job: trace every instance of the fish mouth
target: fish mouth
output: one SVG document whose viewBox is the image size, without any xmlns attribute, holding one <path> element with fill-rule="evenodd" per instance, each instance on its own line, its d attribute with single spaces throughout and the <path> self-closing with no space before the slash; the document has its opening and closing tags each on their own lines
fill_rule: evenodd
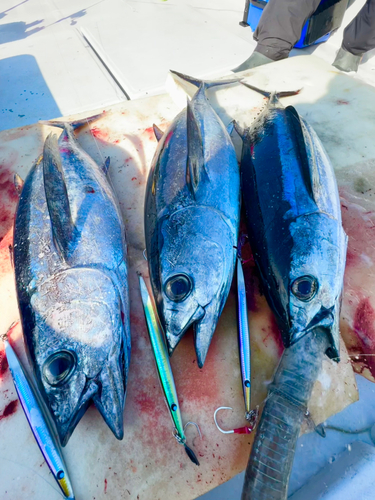
<svg viewBox="0 0 375 500">
<path fill-rule="evenodd" d="M 304 336 L 314 330 L 321 329 L 326 331 L 331 344 L 326 353 L 329 358 L 338 362 L 340 361 L 339 338 L 339 322 L 337 313 L 340 309 L 335 305 L 329 308 L 322 307 L 306 327 L 305 329 L 301 330 L 297 328 L 292 329 L 290 345 L 294 344 Z"/>
<path fill-rule="evenodd" d="M 194 325 L 194 330 L 195 338 L 194 338 L 197 361 L 199 368 L 203 368 L 211 341 L 217 326 L 218 320 L 220 316 L 223 305 L 222 300 L 214 300 L 204 307 L 205 313 L 204 317 Z"/>
<path fill-rule="evenodd" d="M 173 329 L 174 323 L 170 321 L 166 328 L 166 336 L 169 354 L 171 356 L 183 336 L 189 327 L 193 325 L 194 329 L 194 339 L 195 349 L 197 357 L 197 361 L 199 368 L 203 368 L 211 341 L 211 340 L 215 331 L 220 313 L 220 303 L 214 301 L 203 307 L 199 305 L 193 314 L 182 329 L 180 328 Z M 172 334 L 171 331 L 178 331 L 178 334 Z"/>
<path fill-rule="evenodd" d="M 71 417 L 65 422 L 60 422 L 55 418 L 55 422 L 58 435 L 62 446 L 65 447 L 77 425 L 83 416 L 87 409 L 90 404 L 93 397 L 97 392 L 99 388 L 95 382 L 91 382 L 87 388 L 79 404 L 74 411 Z"/>
<path fill-rule="evenodd" d="M 205 314 L 205 309 L 199 305 L 198 306 L 195 311 L 182 328 L 180 327 L 179 323 L 178 318 L 172 316 L 171 320 L 166 325 L 165 331 L 169 355 L 172 356 L 173 352 L 188 329 L 195 323 L 203 318 Z M 176 334 L 170 333 L 173 331 L 179 332 Z"/>
<path fill-rule="evenodd" d="M 123 426 L 123 415 L 126 392 L 126 379 L 123 374 L 119 358 L 115 354 L 110 357 L 100 373 L 96 378 L 89 381 L 82 395 L 78 404 L 69 419 L 65 422 L 60 422 L 55 418 L 56 427 L 61 444 L 64 447 L 69 440 L 75 428 L 83 416 L 92 400 L 107 425 L 118 440 L 122 440 L 124 435 Z"/>
</svg>

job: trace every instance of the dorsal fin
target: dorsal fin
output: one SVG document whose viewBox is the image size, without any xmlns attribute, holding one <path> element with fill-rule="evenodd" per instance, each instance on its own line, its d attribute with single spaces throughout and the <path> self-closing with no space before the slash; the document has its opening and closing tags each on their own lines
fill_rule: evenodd
<svg viewBox="0 0 375 500">
<path fill-rule="evenodd" d="M 55 135 L 51 133 L 47 138 L 44 145 L 43 156 L 43 168 L 44 186 L 47 205 L 50 217 L 54 241 L 57 248 L 64 260 L 68 260 L 71 247 L 74 239 L 74 235 L 76 230 L 72 220 L 70 207 L 66 185 L 62 168 L 61 159 L 57 139 Z"/>
<path fill-rule="evenodd" d="M 102 166 L 102 170 L 105 175 L 109 174 L 108 173 L 108 171 L 110 164 L 110 157 L 108 156 Z"/>
<path fill-rule="evenodd" d="M 153 124 L 153 130 L 156 138 L 158 142 L 160 141 L 164 133 L 156 124 Z"/>
<path fill-rule="evenodd" d="M 187 106 L 187 158 L 186 181 L 189 188 L 194 197 L 199 185 L 200 178 L 204 171 L 204 158 L 203 141 L 199 123 L 194 114 L 193 106 L 191 101 L 188 101 Z"/>
<path fill-rule="evenodd" d="M 301 173 L 307 190 L 313 200 L 315 200 L 314 195 L 314 169 L 312 165 L 310 165 L 309 159 L 306 148 L 305 137 L 303 131 L 300 117 L 296 109 L 292 106 L 288 106 L 285 110 L 287 116 L 290 124 L 293 128 L 300 156 Z"/>
</svg>

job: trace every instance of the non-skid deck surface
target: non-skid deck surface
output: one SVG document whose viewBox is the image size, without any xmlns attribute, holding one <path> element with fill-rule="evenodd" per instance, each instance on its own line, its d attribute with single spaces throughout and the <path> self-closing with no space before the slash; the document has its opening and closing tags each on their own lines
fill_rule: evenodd
<svg viewBox="0 0 375 500">
<path fill-rule="evenodd" d="M 188 441 L 196 451 L 202 466 L 198 468 L 189 462 L 183 449 L 172 437 L 172 427 L 158 382 L 144 320 L 136 273 L 140 270 L 147 278 L 147 264 L 144 259 L 143 212 L 145 182 L 156 144 L 152 129 L 154 122 L 164 131 L 186 100 L 177 87 L 169 82 L 172 97 L 164 95 L 122 103 L 106 109 L 102 118 L 80 132 L 79 143 L 100 164 L 107 155 L 111 157 L 110 175 L 119 199 L 127 231 L 129 250 L 132 342 L 132 357 L 125 414 L 125 434 L 123 442 L 117 442 L 95 408 L 91 406 L 81 421 L 64 451 L 77 499 L 192 499 L 225 481 L 246 467 L 252 436 L 221 435 L 213 424 L 213 412 L 220 405 L 232 406 L 234 410 L 223 415 L 222 426 L 245 425 L 236 333 L 235 289 L 231 293 L 211 345 L 204 369 L 198 370 L 190 331 L 171 358 L 184 421 L 193 420 L 201 426 L 203 440 L 198 438 L 192 426 L 187 431 Z M 350 348 L 350 358 L 342 343 L 342 360 L 339 366 L 327 359 L 315 387 L 310 409 L 315 422 L 323 421 L 356 399 L 357 393 L 352 367 L 369 376 L 374 367 L 371 357 L 365 355 L 375 342 L 375 309 L 373 267 L 375 248 L 373 231 L 375 215 L 372 196 L 375 157 L 374 130 L 374 89 L 333 71 L 331 66 L 314 57 L 301 57 L 266 66 L 247 73 L 254 85 L 282 90 L 304 87 L 299 95 L 285 100 L 285 104 L 295 104 L 300 113 L 314 126 L 327 149 L 335 168 L 342 197 L 344 224 L 350 238 L 342 320 L 342 331 Z M 0 363 L 0 498 L 16 500 L 26 498 L 58 499 L 60 495 L 29 429 L 17 399 L 1 346 Z M 0 245 L 0 331 L 5 331 L 18 316 L 9 248 L 12 243 L 12 227 L 17 198 L 12 183 L 14 171 L 24 177 L 42 150 L 44 139 L 51 129 L 40 125 L 0 132 L 1 198 Z M 276 364 L 282 352 L 282 345 L 271 313 L 260 293 L 253 263 L 249 261 L 245 267 L 248 290 L 250 327 L 252 336 L 253 406 L 263 401 Z M 234 117 L 242 124 L 250 124 L 265 103 L 261 96 L 237 84 L 209 93 L 212 104 L 227 124 Z M 19 353 L 24 352 L 17 328 L 10 338 Z"/>
</svg>

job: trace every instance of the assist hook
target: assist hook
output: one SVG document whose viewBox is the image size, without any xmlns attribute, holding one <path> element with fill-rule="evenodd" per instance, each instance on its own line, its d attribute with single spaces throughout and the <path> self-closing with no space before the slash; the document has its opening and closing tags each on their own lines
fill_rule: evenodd
<svg viewBox="0 0 375 500">
<path fill-rule="evenodd" d="M 255 428 L 257 423 L 259 409 L 258 405 L 255 409 L 250 411 L 246 413 L 245 417 L 249 424 L 248 426 L 240 427 L 235 429 L 229 430 L 224 430 L 218 425 L 217 420 L 217 415 L 218 411 L 227 409 L 228 410 L 233 410 L 233 407 L 220 407 L 215 410 L 214 414 L 214 418 L 215 424 L 219 431 L 225 434 L 233 434 L 231 433 L 240 434 L 251 434 Z"/>
</svg>

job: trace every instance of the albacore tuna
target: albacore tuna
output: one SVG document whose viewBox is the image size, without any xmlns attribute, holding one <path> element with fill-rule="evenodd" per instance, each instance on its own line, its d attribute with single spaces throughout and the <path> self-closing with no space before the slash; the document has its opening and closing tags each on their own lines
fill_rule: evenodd
<svg viewBox="0 0 375 500">
<path fill-rule="evenodd" d="M 54 419 L 61 442 L 65 445 L 74 429 L 92 400 L 117 438 L 123 437 L 123 415 L 127 375 L 130 358 L 130 333 L 125 234 L 121 214 L 107 175 L 109 160 L 100 168 L 80 147 L 75 139 L 73 129 L 87 122 L 68 123 L 49 122 L 64 129 L 60 137 L 50 134 L 45 141 L 43 156 L 31 169 L 22 188 L 15 222 L 14 257 L 17 293 L 25 338 L 40 390 Z"/>
<path fill-rule="evenodd" d="M 227 130 L 207 99 L 205 90 L 215 85 L 227 84 L 235 81 L 204 82 L 176 73 L 180 77 L 198 86 L 198 90 L 187 106 L 174 120 L 163 135 L 156 129 L 159 142 L 152 164 L 146 189 L 145 218 L 146 248 L 152 286 L 161 321 L 165 330 L 170 354 L 188 328 L 194 325 L 196 351 L 199 367 L 203 366 L 212 337 L 229 292 L 235 265 L 240 209 L 240 189 L 239 170 L 234 148 Z"/>
<path fill-rule="evenodd" d="M 242 500 L 285 500 L 297 441 L 315 380 L 319 373 L 325 355 L 339 361 L 339 320 L 346 255 L 347 239 L 342 226 L 339 196 L 333 168 L 323 146 L 312 127 L 301 118 L 294 107 L 283 108 L 276 93 L 269 95 L 269 101 L 266 109 L 250 128 L 243 133 L 243 150 L 241 164 L 241 181 L 248 228 L 254 256 L 268 301 L 277 319 L 286 348 L 271 384 L 257 431 L 246 472 Z"/>
<path fill-rule="evenodd" d="M 320 326 L 326 328 L 330 341 L 328 356 L 334 359 L 339 358 L 339 311 L 346 257 L 347 239 L 342 226 L 339 196 L 333 168 L 321 142 L 312 127 L 302 119 L 292 105 L 285 108 L 278 102 L 277 93 L 270 95 L 268 106 L 251 128 L 245 131 L 241 165 L 241 176 L 243 196 L 252 249 L 265 286 L 265 291 L 278 321 L 285 347 L 289 347 L 314 328 Z M 292 94 L 287 91 L 280 96 Z"/>
</svg>

